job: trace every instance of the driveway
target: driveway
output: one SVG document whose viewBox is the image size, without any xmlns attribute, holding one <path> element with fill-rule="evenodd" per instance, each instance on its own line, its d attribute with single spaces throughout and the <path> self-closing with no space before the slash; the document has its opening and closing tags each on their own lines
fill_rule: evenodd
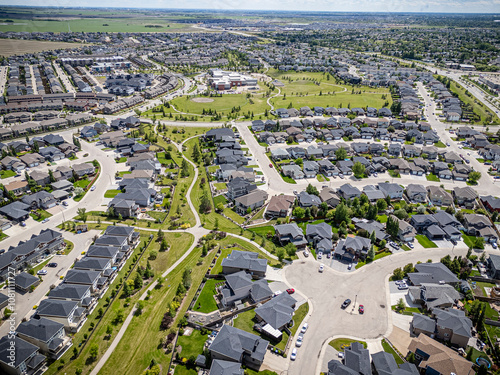
<svg viewBox="0 0 500 375">
<path fill-rule="evenodd" d="M 318 271 L 319 262 L 315 260 L 297 261 L 284 269 L 287 282 L 299 292 L 307 296 L 312 306 L 312 315 L 305 320 L 309 323 L 308 336 L 315 339 L 305 339 L 296 361 L 290 363 L 288 374 L 317 374 L 320 370 L 322 361 L 310 360 L 319 356 L 323 345 L 333 336 L 348 336 L 361 337 L 368 340 L 381 338 L 392 330 L 392 324 L 390 320 L 390 295 L 387 288 L 387 279 L 395 268 L 402 267 L 408 263 L 414 263 L 431 259 L 435 261 L 448 254 L 453 255 L 465 255 L 467 248 L 456 248 L 453 250 L 449 248 L 427 249 L 403 252 L 382 258 L 351 273 L 337 272 L 327 266 L 321 275 Z M 350 298 L 355 306 L 354 311 L 351 304 L 346 310 L 341 310 L 340 306 L 346 298 Z M 361 315 L 357 314 L 357 304 L 363 304 L 365 308 L 365 314 Z"/>
</svg>

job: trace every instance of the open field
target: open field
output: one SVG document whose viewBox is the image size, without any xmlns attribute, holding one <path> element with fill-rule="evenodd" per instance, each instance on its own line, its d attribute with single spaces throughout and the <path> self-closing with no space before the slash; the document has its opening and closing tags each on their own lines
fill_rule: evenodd
<svg viewBox="0 0 500 375">
<path fill-rule="evenodd" d="M 58 49 L 72 48 L 76 48 L 88 45 L 89 44 L 76 43 L 54 42 L 50 42 L 30 40 L 22 40 L 4 39 L 0 39 L 0 56 L 8 57 L 13 55 L 29 53 L 34 53 Z M 6 26 L 0 25 L 0 31 L 6 31 L 1 28 Z"/>
<path fill-rule="evenodd" d="M 13 19 L 13 24 L 0 24 L 0 32 L 10 31 L 21 32 L 121 32 L 184 32 L 182 31 L 196 32 L 197 29 L 191 28 L 190 24 L 173 23 L 159 18 L 147 17 L 149 18 L 129 18 L 125 19 L 109 18 L 73 18 L 59 19 L 49 18 L 41 20 L 17 19 Z"/>
</svg>

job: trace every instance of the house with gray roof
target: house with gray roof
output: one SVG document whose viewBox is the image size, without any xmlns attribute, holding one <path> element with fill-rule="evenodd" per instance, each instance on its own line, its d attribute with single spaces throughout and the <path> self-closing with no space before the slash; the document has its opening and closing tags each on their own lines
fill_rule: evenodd
<svg viewBox="0 0 500 375">
<path fill-rule="evenodd" d="M 335 190 L 329 187 L 326 187 L 321 190 L 319 196 L 322 202 L 326 202 L 329 206 L 330 207 L 335 208 L 340 202 L 341 201 Z"/>
<path fill-rule="evenodd" d="M 291 322 L 293 317 L 296 301 L 292 296 L 287 293 L 281 293 L 259 307 L 255 308 L 255 316 L 257 321 L 262 324 L 268 324 L 275 329 L 281 331 Z"/>
<path fill-rule="evenodd" d="M 365 259 L 368 252 L 371 246 L 371 242 L 369 238 L 360 237 L 359 235 L 354 237 L 348 237 L 345 239 L 340 239 L 335 248 L 334 255 L 338 259 L 343 260 L 349 262 L 355 261 L 359 259 Z"/>
<path fill-rule="evenodd" d="M 31 291 L 32 288 L 34 288 L 41 282 L 39 278 L 26 272 L 22 272 L 15 276 L 15 288 L 20 291 L 25 293 Z"/>
<path fill-rule="evenodd" d="M 224 285 L 218 288 L 221 303 L 223 307 L 230 307 L 240 303 L 245 300 L 249 300 L 253 303 L 256 303 L 264 301 L 270 298 L 273 293 L 268 285 L 267 280 L 263 279 L 253 282 L 251 275 L 243 271 L 234 273 L 225 276 L 226 281 Z"/>
<path fill-rule="evenodd" d="M 316 252 L 321 252 L 327 254 L 331 253 L 333 247 L 332 240 L 332 228 L 328 223 L 323 222 L 316 224 L 307 224 L 306 229 L 306 238 L 309 244 L 311 244 L 315 248 Z"/>
<path fill-rule="evenodd" d="M 448 341 L 452 344 L 463 348 L 467 347 L 469 340 L 472 336 L 472 331 L 473 325 L 471 320 L 465 315 L 465 311 L 451 308 L 447 308 L 445 309 L 433 309 L 432 312 L 433 316 L 436 320 L 437 324 L 437 338 L 438 338 L 444 341 Z"/>
<path fill-rule="evenodd" d="M 72 346 L 72 340 L 65 333 L 63 324 L 49 319 L 44 318 L 36 319 L 32 318 L 28 321 L 20 323 L 16 330 L 17 335 L 24 340 L 38 347 L 42 353 L 54 359 L 58 359 L 67 350 Z"/>
<path fill-rule="evenodd" d="M 500 279 L 500 255 L 493 254 L 489 254 L 487 261 L 487 265 L 491 274 L 492 278 L 496 279 Z"/>
<path fill-rule="evenodd" d="M 241 364 L 234 362 L 216 359 L 212 361 L 212 363 L 208 375 L 244 375 L 244 371 L 241 367 Z"/>
<path fill-rule="evenodd" d="M 396 362 L 395 357 L 390 353 L 383 351 L 371 354 L 372 361 L 372 365 L 373 373 L 379 375 L 419 375 L 419 372 L 417 368 L 414 364 L 407 362 L 403 363 L 398 366 Z"/>
<path fill-rule="evenodd" d="M 347 183 L 339 187 L 338 193 L 340 196 L 347 200 L 356 198 L 357 197 L 359 198 L 361 195 L 361 191 L 356 187 L 355 187 L 348 183 Z"/>
<path fill-rule="evenodd" d="M 301 191 L 297 196 L 298 201 L 300 206 L 306 208 L 314 206 L 319 206 L 321 203 L 321 199 L 316 195 L 307 193 L 306 191 Z"/>
<path fill-rule="evenodd" d="M 10 338 L 7 334 L 0 339 L 0 373 L 4 374 L 13 375 L 35 374 L 44 372 L 44 368 L 46 364 L 46 357 L 39 353 L 39 348 L 35 345 L 17 336 Z"/>
<path fill-rule="evenodd" d="M 56 206 L 56 201 L 54 195 L 44 190 L 40 191 L 30 195 L 26 195 L 21 198 L 22 202 L 30 206 L 34 209 L 40 208 L 43 209 L 48 209 Z"/>
<path fill-rule="evenodd" d="M 8 218 L 14 222 L 20 222 L 25 220 L 29 217 L 30 209 L 31 211 L 31 206 L 20 201 L 16 201 L 11 203 L 0 208 L 0 213 L 4 215 Z"/>
<path fill-rule="evenodd" d="M 419 272 L 409 273 L 408 276 L 409 280 L 413 285 L 418 286 L 424 284 L 448 284 L 454 286 L 458 284 L 459 280 L 454 273 L 451 272 L 444 264 L 440 263 L 422 263 L 415 265 L 415 269 Z"/>
<path fill-rule="evenodd" d="M 475 207 L 478 195 L 474 189 L 468 186 L 464 187 L 455 187 L 453 190 L 453 195 L 456 201 L 459 206 L 463 206 L 471 209 Z"/>
<path fill-rule="evenodd" d="M 90 286 L 92 294 L 93 293 L 97 292 L 98 288 L 98 282 L 102 272 L 96 271 L 80 270 L 70 269 L 67 273 L 64 279 L 64 283 L 70 284 L 85 285 Z"/>
<path fill-rule="evenodd" d="M 282 172 L 284 176 L 290 177 L 296 180 L 298 179 L 302 179 L 305 177 L 304 173 L 298 165 L 294 164 L 290 165 L 283 165 L 282 168 Z"/>
<path fill-rule="evenodd" d="M 241 364 L 258 371 L 264 359 L 269 342 L 263 339 L 258 336 L 230 326 L 224 325 L 221 329 L 208 349 L 210 351 L 212 359 L 217 360 L 221 360 L 241 363 Z"/>
<path fill-rule="evenodd" d="M 348 348 L 344 349 L 344 356 L 343 363 L 336 360 L 331 360 L 328 364 L 328 375 L 371 375 L 372 373 L 369 350 L 364 348 L 363 344 L 354 341 Z"/>
<path fill-rule="evenodd" d="M 459 293 L 455 290 L 453 286 L 446 284 L 422 284 L 418 286 L 410 286 L 409 293 L 410 298 L 413 303 L 420 304 L 429 311 L 435 308 L 443 308 L 452 307 L 461 297 Z"/>
<path fill-rule="evenodd" d="M 89 285 L 83 285 L 62 283 L 57 286 L 50 291 L 48 296 L 50 299 L 54 299 L 78 302 L 79 306 L 85 308 L 90 311 L 96 299 L 91 295 L 91 289 Z"/>
<path fill-rule="evenodd" d="M 404 191 L 404 188 L 399 185 L 400 184 L 394 183 L 382 182 L 377 185 L 378 189 L 384 193 L 384 197 L 388 196 L 392 199 L 402 199 Z"/>
<path fill-rule="evenodd" d="M 86 309 L 78 306 L 78 303 L 74 301 L 69 301 L 50 299 L 46 299 L 41 301 L 37 309 L 36 314 L 41 317 L 49 319 L 59 323 L 63 324 L 67 332 L 77 332 L 86 320 Z"/>
<path fill-rule="evenodd" d="M 259 189 L 255 189 L 247 194 L 234 199 L 236 211 L 241 215 L 247 214 L 249 207 L 252 211 L 263 206 L 268 196 L 267 192 Z"/>
<path fill-rule="evenodd" d="M 423 185 L 419 184 L 409 184 L 406 188 L 406 195 L 411 202 L 416 203 L 426 203 L 427 201 L 427 191 L 425 187 Z"/>
<path fill-rule="evenodd" d="M 417 313 L 413 313 L 413 318 L 411 322 L 411 330 L 413 334 L 417 336 L 422 333 L 430 336 L 435 334 L 436 330 L 436 321 L 432 317 Z"/>
<path fill-rule="evenodd" d="M 258 254 L 254 252 L 234 250 L 227 257 L 222 260 L 222 273 L 227 275 L 242 271 L 249 273 L 253 278 L 260 278 L 265 277 L 267 268 L 267 260 L 258 258 Z"/>
<path fill-rule="evenodd" d="M 289 243 L 294 244 L 298 249 L 303 248 L 308 244 L 303 233 L 301 229 L 297 225 L 295 222 L 290 224 L 282 224 L 274 226 L 275 230 L 275 237 L 283 247 L 284 246 Z"/>
</svg>

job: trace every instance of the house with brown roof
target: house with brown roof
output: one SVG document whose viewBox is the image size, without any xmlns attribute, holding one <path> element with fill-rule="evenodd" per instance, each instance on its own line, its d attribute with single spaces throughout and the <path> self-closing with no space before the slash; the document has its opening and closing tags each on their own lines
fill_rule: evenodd
<svg viewBox="0 0 500 375">
<path fill-rule="evenodd" d="M 422 373 L 451 374 L 460 375 L 471 375 L 475 374 L 474 370 L 472 369 L 473 363 L 460 356 L 453 350 L 429 337 L 426 335 L 421 333 L 417 338 L 413 338 L 409 346 L 409 352 L 414 353 L 418 370 Z"/>
<path fill-rule="evenodd" d="M 290 215 L 295 199 L 295 197 L 290 195 L 280 195 L 271 197 L 270 201 L 267 207 L 265 212 L 266 216 L 271 217 L 286 217 Z"/>
</svg>

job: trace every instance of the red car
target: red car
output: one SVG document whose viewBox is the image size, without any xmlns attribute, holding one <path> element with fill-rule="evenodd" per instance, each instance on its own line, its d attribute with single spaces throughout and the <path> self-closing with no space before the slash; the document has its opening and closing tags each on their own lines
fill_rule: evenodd
<svg viewBox="0 0 500 375">
<path fill-rule="evenodd" d="M 296 291 L 292 288 L 288 289 L 285 291 L 289 294 L 292 294 Z"/>
<path fill-rule="evenodd" d="M 273 164 L 271 162 L 269 165 L 270 168 L 273 168 Z"/>
<path fill-rule="evenodd" d="M 364 314 L 364 306 L 362 305 L 360 305 L 358 310 L 359 312 L 359 314 Z"/>
</svg>

